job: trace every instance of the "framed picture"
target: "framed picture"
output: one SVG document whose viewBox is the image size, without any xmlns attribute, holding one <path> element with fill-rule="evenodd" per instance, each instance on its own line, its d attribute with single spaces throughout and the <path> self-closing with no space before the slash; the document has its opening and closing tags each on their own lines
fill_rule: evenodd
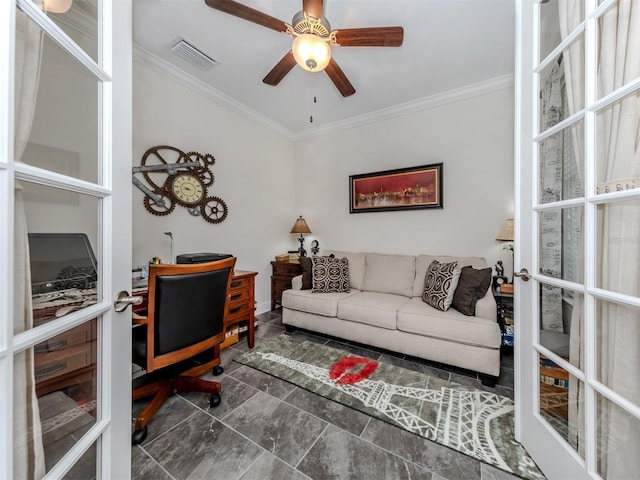
<svg viewBox="0 0 640 480">
<path fill-rule="evenodd" d="M 443 190 L 442 185 L 443 163 L 427 165 L 355 175 L 350 176 L 350 213 L 437 208 L 443 208 Z"/>
</svg>

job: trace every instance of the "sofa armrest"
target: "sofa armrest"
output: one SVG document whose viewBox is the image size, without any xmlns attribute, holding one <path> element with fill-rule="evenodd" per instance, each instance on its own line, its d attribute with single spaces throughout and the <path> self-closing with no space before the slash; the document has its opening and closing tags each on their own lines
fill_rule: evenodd
<svg viewBox="0 0 640 480">
<path fill-rule="evenodd" d="M 297 290 L 301 290 L 302 288 L 302 275 L 299 275 L 292 278 L 292 289 Z"/>
<path fill-rule="evenodd" d="M 477 317 L 484 318 L 497 321 L 497 305 L 491 289 L 490 287 L 484 297 L 478 300 L 476 304 L 475 316 Z"/>
</svg>

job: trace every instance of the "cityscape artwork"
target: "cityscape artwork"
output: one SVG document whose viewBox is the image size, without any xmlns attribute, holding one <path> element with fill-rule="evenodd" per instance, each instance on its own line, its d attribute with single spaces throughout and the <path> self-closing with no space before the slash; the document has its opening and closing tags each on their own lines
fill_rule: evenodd
<svg viewBox="0 0 640 480">
<path fill-rule="evenodd" d="M 443 208 L 442 179 L 443 163 L 433 164 L 350 176 L 350 213 L 396 210 L 435 208 Z"/>
</svg>

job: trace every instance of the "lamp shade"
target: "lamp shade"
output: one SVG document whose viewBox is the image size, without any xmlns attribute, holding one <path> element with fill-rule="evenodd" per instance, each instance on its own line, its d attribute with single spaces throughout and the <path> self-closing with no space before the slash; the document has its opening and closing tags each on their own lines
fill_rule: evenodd
<svg viewBox="0 0 640 480">
<path fill-rule="evenodd" d="M 325 40 L 314 34 L 308 33 L 297 36 L 293 41 L 292 49 L 295 60 L 301 67 L 308 71 L 315 72 L 324 70 L 328 64 L 331 58 L 331 49 Z"/>
<path fill-rule="evenodd" d="M 514 219 L 508 219 L 499 234 L 497 235 L 496 240 L 501 241 L 514 241 Z"/>
<path fill-rule="evenodd" d="M 292 228 L 290 233 L 293 234 L 310 234 L 312 233 L 309 227 L 306 222 L 302 216 L 300 216 L 295 222 Z"/>
</svg>

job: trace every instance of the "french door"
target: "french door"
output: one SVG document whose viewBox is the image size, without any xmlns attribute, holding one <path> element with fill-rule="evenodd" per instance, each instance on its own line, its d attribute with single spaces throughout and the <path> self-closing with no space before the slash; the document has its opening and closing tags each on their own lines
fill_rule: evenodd
<svg viewBox="0 0 640 480">
<path fill-rule="evenodd" d="M 517 183 L 515 272 L 520 271 L 515 306 L 519 322 L 517 353 L 517 436 L 548 478 L 593 478 L 616 479 L 637 478 L 640 471 L 640 220 L 640 3 L 635 0 L 518 0 L 517 7 L 516 126 Z"/>
<path fill-rule="evenodd" d="M 130 474 L 130 311 L 115 313 L 112 303 L 117 291 L 131 289 L 131 239 L 131 0 L 13 0 L 0 2 L 0 71 L 9 73 L 0 79 L 0 231 L 0 426 L 0 478 L 30 479 L 49 478 L 128 478 Z"/>
</svg>

